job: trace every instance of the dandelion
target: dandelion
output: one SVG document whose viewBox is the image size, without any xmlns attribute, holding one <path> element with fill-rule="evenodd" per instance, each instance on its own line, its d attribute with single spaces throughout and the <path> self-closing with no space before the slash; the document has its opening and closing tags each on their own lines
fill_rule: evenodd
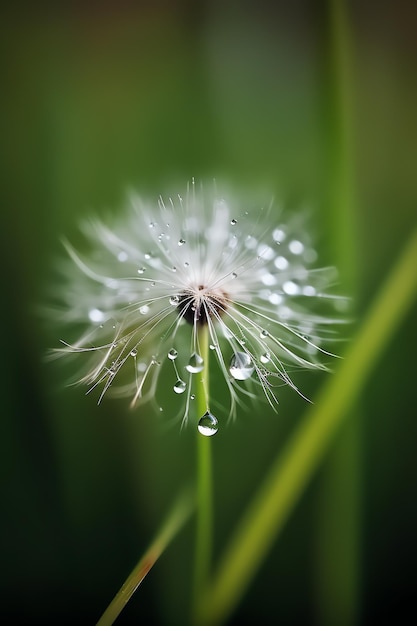
<svg viewBox="0 0 417 626">
<path fill-rule="evenodd" d="M 262 209 L 243 204 L 232 204 L 216 194 L 197 189 L 193 181 L 184 195 L 148 203 L 133 195 L 125 216 L 110 227 L 97 218 L 84 223 L 82 229 L 90 245 L 91 251 L 84 256 L 65 243 L 71 262 L 64 267 L 61 320 L 84 328 L 83 334 L 72 343 L 64 342 L 58 353 L 82 354 L 87 361 L 85 373 L 77 382 L 88 384 L 88 391 L 98 390 L 99 403 L 108 390 L 130 397 L 132 408 L 140 401 L 158 398 L 159 378 L 180 403 L 179 414 L 185 424 L 193 413 L 196 393 L 203 389 L 206 412 L 197 416 L 199 430 L 204 436 L 217 433 L 218 421 L 209 408 L 208 369 L 218 372 L 216 385 L 223 384 L 228 390 L 230 416 L 235 416 L 237 405 L 260 391 L 272 407 L 277 407 L 277 387 L 285 383 L 300 393 L 290 375 L 293 368 L 326 369 L 322 356 L 330 354 L 324 346 L 332 338 L 331 327 L 338 317 L 328 313 L 329 306 L 337 307 L 338 298 L 327 291 L 336 277 L 332 268 L 315 269 L 317 255 L 308 232 L 298 216 L 285 221 L 270 208 Z"/>
</svg>

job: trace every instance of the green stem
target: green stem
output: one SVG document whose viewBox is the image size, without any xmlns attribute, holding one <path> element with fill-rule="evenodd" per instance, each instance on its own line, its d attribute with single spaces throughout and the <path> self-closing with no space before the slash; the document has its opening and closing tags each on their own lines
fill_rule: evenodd
<svg viewBox="0 0 417 626">
<path fill-rule="evenodd" d="M 212 549 L 212 478 L 211 455 L 211 437 L 202 436 L 197 430 L 197 492 L 196 496 L 197 508 L 196 546 L 195 559 L 194 590 L 195 603 L 202 594 L 209 574 Z M 204 369 L 198 377 L 195 387 L 197 418 L 198 421 L 209 409 L 208 404 L 209 382 L 209 337 L 208 328 L 205 324 L 198 329 L 198 342 L 200 354 L 204 360 Z"/>
<path fill-rule="evenodd" d="M 356 623 L 359 610 L 361 509 L 362 432 L 363 416 L 359 405 L 355 405 L 328 454 L 318 483 L 316 509 L 315 556 L 314 580 L 317 620 L 323 626 L 330 626 L 336 623 L 340 626 L 349 626 Z M 354 87 L 352 68 L 354 50 L 349 17 L 349 7 L 345 0 L 327 0 L 324 6 L 326 22 L 323 64 L 325 71 L 323 86 L 327 114 L 324 129 L 327 149 L 325 173 L 326 207 L 325 216 L 330 235 L 331 256 L 339 270 L 344 292 L 352 295 L 357 293 L 358 278 L 357 255 L 354 250 L 355 234 L 355 216 L 358 208 L 354 170 L 354 147 L 355 133 L 353 101 Z"/>
<path fill-rule="evenodd" d="M 156 561 L 185 523 L 189 517 L 194 507 L 194 502 L 191 493 L 187 490 L 181 494 L 164 525 L 160 529 L 154 540 L 148 548 L 103 614 L 97 623 L 97 626 L 111 626 L 139 586 Z"/>
<path fill-rule="evenodd" d="M 316 403 L 312 405 L 283 452 L 276 460 L 269 474 L 253 500 L 236 531 L 220 565 L 213 583 L 208 585 L 198 607 L 198 623 L 206 625 L 219 624 L 225 621 L 239 601 L 291 512 L 313 472 L 321 460 L 343 418 L 352 407 L 379 357 L 410 306 L 417 293 L 417 229 L 398 262 L 388 277 L 340 368 L 324 387 Z"/>
</svg>

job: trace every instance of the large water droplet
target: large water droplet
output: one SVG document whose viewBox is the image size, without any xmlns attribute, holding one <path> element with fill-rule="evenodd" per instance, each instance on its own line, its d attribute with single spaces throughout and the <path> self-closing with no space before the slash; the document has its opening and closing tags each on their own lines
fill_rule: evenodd
<svg viewBox="0 0 417 626">
<path fill-rule="evenodd" d="M 177 358 L 178 354 L 177 350 L 173 349 L 171 349 L 168 353 L 168 358 L 171 360 L 175 360 Z"/>
<path fill-rule="evenodd" d="M 137 349 L 132 349 L 130 353 L 130 354 L 132 357 L 136 357 L 138 352 Z"/>
<path fill-rule="evenodd" d="M 205 436 L 212 436 L 218 432 L 218 421 L 214 415 L 208 411 L 201 417 L 198 423 L 198 429 L 199 433 Z"/>
<path fill-rule="evenodd" d="M 175 384 L 173 388 L 174 391 L 178 394 L 182 394 L 186 389 L 186 384 L 183 380 L 179 379 L 178 379 Z"/>
<path fill-rule="evenodd" d="M 229 371 L 233 378 L 237 380 L 245 380 L 250 378 L 255 368 L 251 358 L 247 353 L 243 352 L 236 352 L 232 357 L 230 363 Z"/>
<path fill-rule="evenodd" d="M 270 361 L 270 353 L 266 352 L 265 353 L 261 355 L 260 360 L 264 365 Z"/>
<path fill-rule="evenodd" d="M 144 305 L 139 308 L 139 313 L 142 315 L 146 315 L 149 311 L 149 307 L 148 305 Z"/>
<path fill-rule="evenodd" d="M 198 353 L 194 352 L 190 357 L 189 361 L 186 367 L 187 371 L 191 373 L 198 373 L 202 371 L 204 366 L 204 361 L 203 359 Z"/>
</svg>

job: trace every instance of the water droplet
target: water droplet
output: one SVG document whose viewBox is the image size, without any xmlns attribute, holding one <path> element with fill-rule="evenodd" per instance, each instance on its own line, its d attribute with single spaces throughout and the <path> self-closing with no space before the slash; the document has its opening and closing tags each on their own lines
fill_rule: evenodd
<svg viewBox="0 0 417 626">
<path fill-rule="evenodd" d="M 258 254 L 262 259 L 267 261 L 273 259 L 275 255 L 273 248 L 272 248 L 266 244 L 263 243 L 259 245 L 257 250 Z"/>
<path fill-rule="evenodd" d="M 285 281 L 283 285 L 283 291 L 288 295 L 294 295 L 298 294 L 299 290 L 298 285 L 293 281 Z"/>
<path fill-rule="evenodd" d="M 262 283 L 267 286 L 272 286 L 276 284 L 277 280 L 275 276 L 271 273 L 266 271 L 267 272 L 262 273 L 261 278 Z"/>
<path fill-rule="evenodd" d="M 185 244 L 186 242 L 185 240 L 181 238 L 180 240 L 179 238 L 178 245 L 179 246 L 181 246 Z"/>
<path fill-rule="evenodd" d="M 130 354 L 132 357 L 136 357 L 138 352 L 137 349 L 132 349 L 130 353 Z"/>
<path fill-rule="evenodd" d="M 146 269 L 145 267 L 142 267 L 137 270 L 138 272 L 138 274 L 142 274 L 144 273 Z"/>
<path fill-rule="evenodd" d="M 189 267 L 190 263 L 189 265 L 189 262 L 185 261 L 184 263 L 184 267 Z"/>
<path fill-rule="evenodd" d="M 210 344 L 209 347 L 210 350 L 216 350 L 218 346 L 215 344 Z"/>
<path fill-rule="evenodd" d="M 186 384 L 183 380 L 179 379 L 178 379 L 175 384 L 173 388 L 174 392 L 178 394 L 182 394 L 186 389 Z"/>
<path fill-rule="evenodd" d="M 237 273 L 235 272 L 234 271 L 231 275 L 234 280 L 237 276 Z"/>
<path fill-rule="evenodd" d="M 276 228 L 273 232 L 273 238 L 275 242 L 279 244 L 280 243 L 285 240 L 286 234 L 284 230 L 280 228 Z"/>
<path fill-rule="evenodd" d="M 139 308 L 139 313 L 142 315 L 146 315 L 149 311 L 149 307 L 148 305 L 144 305 Z"/>
<path fill-rule="evenodd" d="M 303 289 L 303 295 L 308 296 L 312 296 L 316 295 L 316 290 L 313 286 L 309 285 L 306 285 Z"/>
<path fill-rule="evenodd" d="M 303 243 L 297 240 L 292 240 L 289 244 L 289 251 L 295 255 L 299 255 L 302 254 L 304 250 L 304 247 Z"/>
<path fill-rule="evenodd" d="M 255 368 L 249 354 L 242 352 L 236 352 L 232 357 L 230 363 L 229 371 L 233 378 L 237 380 L 245 380 L 250 378 Z"/>
<path fill-rule="evenodd" d="M 285 270 L 288 266 L 288 261 L 285 257 L 281 256 L 279 256 L 274 260 L 274 264 L 277 269 L 281 270 Z"/>
<path fill-rule="evenodd" d="M 157 225 L 156 224 L 155 222 L 150 222 L 149 227 L 149 228 L 153 228 Z"/>
<path fill-rule="evenodd" d="M 145 253 L 144 258 L 147 260 L 151 259 L 152 256 L 150 252 L 146 252 L 148 253 Z"/>
<path fill-rule="evenodd" d="M 218 432 L 218 421 L 214 415 L 208 411 L 201 417 L 198 423 L 198 429 L 199 433 L 205 436 L 212 436 Z"/>
<path fill-rule="evenodd" d="M 194 352 L 190 357 L 189 361 L 186 367 L 187 371 L 191 373 L 198 373 L 202 371 L 204 367 L 204 361 L 203 359 L 198 353 Z"/>
<path fill-rule="evenodd" d="M 88 315 L 90 321 L 95 322 L 102 322 L 104 319 L 104 313 L 100 310 L 96 308 L 94 308 L 89 310 Z"/>
<path fill-rule="evenodd" d="M 261 355 L 260 360 L 264 365 L 270 361 L 270 353 L 266 352 L 265 353 Z"/>
<path fill-rule="evenodd" d="M 272 292 L 268 297 L 269 302 L 274 305 L 277 305 L 281 303 L 282 301 L 282 296 L 279 294 L 275 292 Z"/>
<path fill-rule="evenodd" d="M 125 262 L 128 258 L 128 256 L 126 252 L 124 251 L 120 251 L 117 256 L 119 262 Z"/>
<path fill-rule="evenodd" d="M 266 330 L 262 330 L 260 333 L 260 337 L 263 338 L 265 338 L 269 336 L 269 332 Z"/>
<path fill-rule="evenodd" d="M 190 400 L 194 400 L 195 398 L 195 394 L 191 394 L 190 396 Z"/>
<path fill-rule="evenodd" d="M 168 358 L 171 360 L 175 360 L 177 358 L 178 354 L 178 353 L 173 347 L 168 353 Z"/>
<path fill-rule="evenodd" d="M 171 270 L 172 272 L 176 272 L 177 270 L 178 269 L 174 266 L 172 266 Z"/>
<path fill-rule="evenodd" d="M 237 220 L 236 219 L 232 219 L 230 222 L 231 225 L 235 225 L 237 224 Z"/>
<path fill-rule="evenodd" d="M 179 304 L 180 300 L 179 296 L 175 295 L 170 297 L 169 301 L 171 305 L 176 306 Z"/>
</svg>

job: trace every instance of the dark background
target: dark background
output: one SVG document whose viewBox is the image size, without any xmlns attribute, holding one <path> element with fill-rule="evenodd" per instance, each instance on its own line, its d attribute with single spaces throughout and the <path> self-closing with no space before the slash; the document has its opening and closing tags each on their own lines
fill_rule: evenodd
<svg viewBox="0 0 417 626">
<path fill-rule="evenodd" d="M 53 265 L 61 251 L 60 236 L 76 237 L 78 219 L 94 211 L 119 210 L 129 185 L 154 198 L 160 193 L 181 191 L 192 176 L 269 189 L 291 210 L 310 205 L 316 213 L 324 261 L 332 261 L 333 220 L 326 220 L 326 195 L 329 173 L 327 106 L 329 57 L 327 3 L 212 2 L 60 3 L 50 7 L 18 3 L 2 11 L 0 34 L 3 69 L 1 108 L 2 170 L 1 266 L 2 270 L 1 477 L 1 615 L 9 624 L 91 624 L 96 621 L 143 551 L 183 483 L 194 473 L 194 432 L 163 428 L 163 419 L 147 408 L 130 413 L 125 402 L 108 399 L 99 407 L 79 388 L 67 388 L 68 367 L 44 362 L 45 352 L 59 343 L 59 333 L 38 311 L 55 287 Z M 416 18 L 412 2 L 348 3 L 353 48 L 354 170 L 356 185 L 352 262 L 358 270 L 354 298 L 358 323 L 401 250 L 417 217 L 417 152 Z M 415 614 L 416 566 L 416 311 L 414 307 L 378 364 L 360 400 L 360 444 L 356 448 L 356 568 L 352 596 L 354 618 L 346 623 L 377 624 L 381 616 L 400 624 L 410 611 Z M 324 466 L 314 478 L 237 612 L 232 623 L 324 624 L 315 577 L 320 566 L 319 514 Z M 284 388 L 278 415 L 251 407 L 213 439 L 216 495 L 216 554 L 223 547 L 239 515 L 305 407 L 302 400 Z M 183 624 L 188 611 L 193 524 L 189 523 L 122 614 L 120 624 Z M 305 374 L 297 379 L 310 397 L 326 377 Z"/>
</svg>

